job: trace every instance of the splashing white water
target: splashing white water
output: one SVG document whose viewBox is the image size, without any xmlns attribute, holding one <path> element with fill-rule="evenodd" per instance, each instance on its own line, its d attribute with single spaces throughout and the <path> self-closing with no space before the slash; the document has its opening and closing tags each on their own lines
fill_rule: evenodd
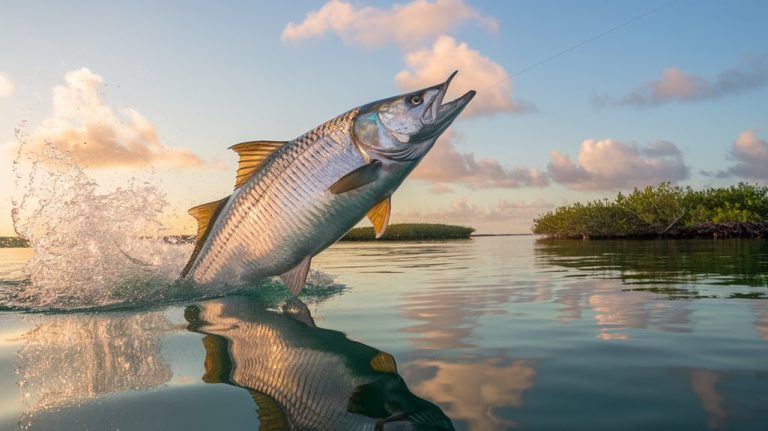
<svg viewBox="0 0 768 431">
<path fill-rule="evenodd" d="M 167 206 L 165 196 L 155 184 L 132 179 L 123 186 L 104 192 L 94 180 L 64 152 L 51 143 L 27 149 L 24 138 L 20 137 L 22 143 L 14 167 L 18 197 L 13 200 L 13 221 L 17 234 L 29 241 L 35 252 L 26 269 L 29 277 L 15 297 L 21 306 L 66 308 L 97 306 L 137 301 L 163 293 L 157 290 L 167 289 L 172 285 L 190 252 L 191 247 L 166 244 L 161 236 L 169 230 L 161 222 L 161 214 Z"/>
</svg>

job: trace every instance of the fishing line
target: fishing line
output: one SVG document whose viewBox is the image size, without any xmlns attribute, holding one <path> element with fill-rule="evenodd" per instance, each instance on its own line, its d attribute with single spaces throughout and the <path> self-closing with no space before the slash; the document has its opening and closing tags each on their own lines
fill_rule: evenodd
<svg viewBox="0 0 768 431">
<path fill-rule="evenodd" d="M 569 47 L 526 67 L 499 81 L 483 89 L 486 90 L 519 76 L 535 68 L 551 61 L 561 56 L 577 49 L 607 35 L 634 23 L 644 18 L 681 1 L 682 0 L 672 0 L 668 2 L 633 17 L 619 24 Z"/>
</svg>

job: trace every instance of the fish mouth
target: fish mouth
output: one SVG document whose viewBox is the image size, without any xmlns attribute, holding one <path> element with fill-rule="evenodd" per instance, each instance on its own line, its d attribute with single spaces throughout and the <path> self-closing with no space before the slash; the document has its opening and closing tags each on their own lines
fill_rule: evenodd
<svg viewBox="0 0 768 431">
<path fill-rule="evenodd" d="M 425 126 L 436 125 L 440 128 L 448 126 L 463 110 L 476 94 L 476 91 L 471 90 L 455 100 L 445 103 L 443 101 L 452 80 L 458 72 L 458 69 L 449 76 L 445 82 L 431 88 L 439 90 L 425 109 L 422 118 L 422 122 Z"/>
</svg>

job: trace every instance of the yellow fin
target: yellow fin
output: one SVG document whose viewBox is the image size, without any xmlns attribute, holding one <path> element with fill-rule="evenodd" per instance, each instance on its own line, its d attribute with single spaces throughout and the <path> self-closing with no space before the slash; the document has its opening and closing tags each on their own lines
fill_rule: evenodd
<svg viewBox="0 0 768 431">
<path fill-rule="evenodd" d="M 376 204 L 368 211 L 367 216 L 373 225 L 375 233 L 377 239 L 383 235 L 387 228 L 389 221 L 391 209 L 391 196 L 387 196 Z"/>
<path fill-rule="evenodd" d="M 195 247 L 186 266 L 181 272 L 180 277 L 185 277 L 191 268 L 203 245 L 210 229 L 210 226 L 226 203 L 230 196 L 226 198 L 194 207 L 188 210 L 188 213 L 194 217 L 198 223 L 198 230 L 196 236 L 196 242 Z"/>
<path fill-rule="evenodd" d="M 259 431 L 280 431 L 290 429 L 285 414 L 282 409 L 274 399 L 269 396 L 254 390 L 250 390 L 251 395 L 258 407 L 258 415 L 260 424 Z"/>
<path fill-rule="evenodd" d="M 217 201 L 211 202 L 194 207 L 188 210 L 188 213 L 196 219 L 198 223 L 198 228 L 196 238 L 196 242 L 200 242 L 205 235 L 209 224 L 213 218 L 214 214 L 218 211 L 220 206 L 222 206 L 227 201 L 228 197 Z"/>
<path fill-rule="evenodd" d="M 373 370 L 379 372 L 397 373 L 396 363 L 394 357 L 386 352 L 380 351 L 370 360 L 370 364 Z"/>
<path fill-rule="evenodd" d="M 223 337 L 211 335 L 206 335 L 202 341 L 206 352 L 206 356 L 204 361 L 205 373 L 201 379 L 206 383 L 222 383 L 227 382 L 230 377 L 232 366 L 228 351 L 228 341 Z"/>
<path fill-rule="evenodd" d="M 251 141 L 237 144 L 231 147 L 229 147 L 240 155 L 236 177 L 235 189 L 242 185 L 262 164 L 271 154 L 287 142 L 281 141 Z"/>
</svg>

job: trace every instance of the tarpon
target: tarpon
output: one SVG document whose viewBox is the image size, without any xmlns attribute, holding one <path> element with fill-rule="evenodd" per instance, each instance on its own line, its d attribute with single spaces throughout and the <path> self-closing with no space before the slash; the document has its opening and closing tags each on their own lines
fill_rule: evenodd
<svg viewBox="0 0 768 431">
<path fill-rule="evenodd" d="M 338 240 L 367 214 L 379 238 L 384 233 L 389 220 L 392 194 L 432 147 L 435 142 L 475 95 L 475 91 L 470 91 L 453 101 L 442 103 L 455 72 L 445 82 L 428 88 L 362 105 L 326 122 L 292 141 L 257 141 L 241 143 L 231 147 L 240 157 L 234 193 L 226 198 L 195 207 L 189 211 L 199 222 L 194 250 L 180 278 L 203 285 L 236 283 L 246 277 L 254 279 L 280 275 L 292 293 L 298 295 L 305 283 L 312 257 Z"/>
<path fill-rule="evenodd" d="M 202 341 L 206 351 L 204 382 L 209 383 L 223 383 L 247 389 L 258 407 L 261 430 L 393 430 L 454 430 L 451 421 L 436 405 L 413 394 L 397 371 L 396 362 L 390 354 L 348 338 L 342 332 L 316 327 L 307 306 L 296 297 L 283 307 L 283 312 L 276 312 L 264 307 L 254 298 L 231 297 L 187 307 L 185 313 L 189 330 L 206 335 Z"/>
</svg>

